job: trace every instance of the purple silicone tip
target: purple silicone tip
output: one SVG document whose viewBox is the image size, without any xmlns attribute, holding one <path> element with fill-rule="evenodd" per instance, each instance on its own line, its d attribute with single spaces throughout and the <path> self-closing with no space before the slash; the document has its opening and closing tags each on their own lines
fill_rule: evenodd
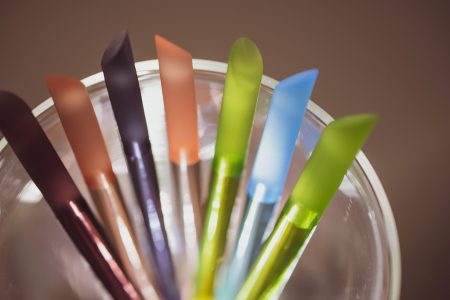
<svg viewBox="0 0 450 300">
<path fill-rule="evenodd" d="M 109 46 L 104 53 L 101 63 L 110 100 L 121 138 L 129 172 L 149 236 L 149 245 L 151 250 L 147 256 L 155 269 L 157 286 L 164 299 L 176 300 L 180 298 L 176 283 L 176 278 L 170 251 L 161 208 L 158 183 L 155 165 L 151 149 L 139 84 L 129 39 L 127 34 L 124 30 Z"/>
</svg>

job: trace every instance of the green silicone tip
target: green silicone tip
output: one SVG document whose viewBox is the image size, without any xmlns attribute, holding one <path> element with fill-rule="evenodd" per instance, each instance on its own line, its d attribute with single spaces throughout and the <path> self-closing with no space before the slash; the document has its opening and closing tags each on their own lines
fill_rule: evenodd
<svg viewBox="0 0 450 300">
<path fill-rule="evenodd" d="M 340 118 L 330 123 L 324 130 L 295 187 L 289 199 L 290 204 L 299 204 L 318 213 L 319 218 L 330 201 L 336 192 L 343 178 L 358 152 L 365 142 L 372 130 L 377 119 L 376 115 L 366 114 L 361 114 Z"/>
<path fill-rule="evenodd" d="M 247 150 L 248 143 L 261 82 L 263 69 L 263 64 L 261 55 L 256 45 L 250 40 L 246 38 L 239 38 L 233 44 L 229 54 L 227 74 L 226 76 L 220 116 L 219 120 L 215 154 L 214 163 L 214 170 L 220 170 L 221 174 L 232 176 L 238 176 L 242 171 Z"/>
</svg>

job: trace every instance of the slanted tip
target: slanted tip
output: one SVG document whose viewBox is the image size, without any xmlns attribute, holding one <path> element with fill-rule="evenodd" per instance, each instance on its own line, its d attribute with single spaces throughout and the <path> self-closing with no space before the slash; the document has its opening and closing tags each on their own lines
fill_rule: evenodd
<svg viewBox="0 0 450 300">
<path fill-rule="evenodd" d="M 66 75 L 50 75 L 45 77 L 45 81 L 48 89 L 61 120 L 64 122 L 68 122 L 67 120 L 71 120 L 76 111 L 83 116 L 83 111 L 89 110 L 89 106 L 91 105 L 88 93 L 86 88 L 80 80 Z M 74 123 L 74 121 L 69 122 Z"/>
<path fill-rule="evenodd" d="M 300 121 L 301 121 L 305 112 L 307 104 L 310 99 L 313 90 L 319 73 L 317 69 L 313 69 L 301 72 L 300 72 L 282 80 L 275 88 L 272 105 L 275 105 L 275 110 L 280 110 L 286 113 L 294 113 L 293 115 L 300 114 Z"/>
<path fill-rule="evenodd" d="M 166 57 L 179 58 L 183 58 L 192 59 L 192 54 L 187 51 L 179 46 L 173 43 L 161 36 L 156 34 L 154 37 L 158 56 L 159 59 Z"/>
<path fill-rule="evenodd" d="M 7 108 L 7 106 L 22 102 L 24 103 L 23 99 L 20 98 L 20 97 L 13 93 L 5 90 L 0 90 L 0 109 L 0 113 L 5 113 Z"/>
<path fill-rule="evenodd" d="M 228 66 L 229 70 L 235 78 L 236 83 L 243 88 L 249 91 L 259 88 L 263 71 L 263 62 L 261 54 L 255 43 L 249 39 L 243 37 L 236 40 L 233 44 L 229 55 Z"/>
<path fill-rule="evenodd" d="M 156 43 L 159 44 L 157 43 L 162 43 L 167 42 L 167 40 L 158 34 L 155 34 L 154 37 Z"/>
<path fill-rule="evenodd" d="M 356 115 L 352 115 L 339 118 L 330 123 L 324 130 L 317 144 L 316 148 L 320 149 L 324 150 L 327 156 L 334 160 L 334 165 L 341 165 L 342 171 L 346 171 L 350 165 L 357 153 L 364 144 L 372 131 L 377 119 L 377 116 L 372 114 L 360 114 Z M 314 152 L 317 152 L 315 148 L 312 156 L 314 156 Z"/>
<path fill-rule="evenodd" d="M 64 95 L 68 93 L 81 92 L 85 90 L 85 86 L 77 79 L 69 76 L 63 75 L 49 75 L 45 76 L 44 80 L 50 93 L 55 100 L 56 96 Z"/>
<path fill-rule="evenodd" d="M 114 60 L 116 56 L 118 56 L 121 52 L 126 51 L 124 48 L 129 47 L 130 43 L 128 33 L 126 30 L 122 30 L 116 37 L 108 46 L 105 51 L 102 57 L 101 63 L 102 67 L 106 66 Z"/>
<path fill-rule="evenodd" d="M 164 38 L 158 35 L 155 35 L 155 41 L 162 83 L 164 98 L 165 102 L 167 99 L 167 94 L 172 93 L 179 88 L 183 88 L 179 85 L 192 85 L 190 88 L 194 89 L 193 84 L 193 78 L 192 55 L 187 51 Z M 180 102 L 180 97 L 185 98 L 193 95 L 177 95 L 173 101 Z"/>
<path fill-rule="evenodd" d="M 323 134 L 331 135 L 331 134 L 335 135 L 335 139 L 343 142 L 356 144 L 361 146 L 357 147 L 361 147 L 371 132 L 378 119 L 378 116 L 373 114 L 358 114 L 344 117 L 337 119 L 329 124 L 325 130 Z"/>
<path fill-rule="evenodd" d="M 11 92 L 3 90 L 0 90 L 0 130 L 5 130 L 13 124 L 17 124 L 17 117 L 21 115 L 25 112 L 30 112 L 31 115 L 31 110 L 22 98 Z"/>
<path fill-rule="evenodd" d="M 293 90 L 294 94 L 302 90 L 308 90 L 310 94 L 317 79 L 319 73 L 318 69 L 312 69 L 301 72 L 297 73 L 291 76 L 284 79 L 277 85 L 276 89 L 281 90 L 287 90 L 285 91 Z"/>
<path fill-rule="evenodd" d="M 11 92 L 4 90 L 0 90 L 0 107 L 2 108 L 0 111 L 1 112 L 5 112 L 8 105 L 14 105 L 17 103 L 22 103 L 26 105 L 23 99 Z"/>
<path fill-rule="evenodd" d="M 3 101 L 7 101 L 11 99 L 20 99 L 20 100 L 22 99 L 13 93 L 5 90 L 0 90 L 0 99 L 5 100 Z"/>
</svg>

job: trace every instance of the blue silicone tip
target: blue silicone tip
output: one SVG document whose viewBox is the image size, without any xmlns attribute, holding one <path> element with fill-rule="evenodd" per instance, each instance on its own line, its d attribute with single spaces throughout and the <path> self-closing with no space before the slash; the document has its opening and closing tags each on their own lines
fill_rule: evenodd
<svg viewBox="0 0 450 300">
<path fill-rule="evenodd" d="M 260 200 L 264 203 L 275 203 L 280 198 L 282 191 L 288 172 L 290 163 L 294 152 L 296 140 L 301 126 L 308 102 L 318 75 L 318 69 L 313 69 L 298 73 L 283 80 L 276 86 L 270 106 L 264 129 L 247 188 L 248 195 L 252 199 L 258 185 L 264 187 L 264 197 Z"/>
</svg>

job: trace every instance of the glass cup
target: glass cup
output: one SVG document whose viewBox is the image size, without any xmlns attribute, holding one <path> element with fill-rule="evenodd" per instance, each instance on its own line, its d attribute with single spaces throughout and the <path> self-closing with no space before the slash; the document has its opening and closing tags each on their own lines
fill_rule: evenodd
<svg viewBox="0 0 450 300">
<path fill-rule="evenodd" d="M 400 288 L 400 254 L 396 227 L 388 201 L 378 177 L 364 154 L 360 152 L 322 218 L 315 233 L 280 298 L 285 299 L 398 299 Z M 87 263 L 76 250 L 5 140 L 0 139 L 0 299 L 110 299 L 109 295 L 95 276 Z M 173 179 L 171 178 L 162 95 L 157 60 L 136 63 L 161 192 L 161 200 L 172 253 L 175 260 L 180 260 L 180 244 L 174 231 L 177 223 L 172 212 Z M 207 198 L 211 161 L 213 156 L 217 125 L 227 64 L 218 62 L 194 59 L 200 145 L 202 200 Z M 101 72 L 82 80 L 90 94 L 121 188 L 126 196 L 126 204 L 139 238 L 145 234 L 131 186 L 118 132 Z M 277 81 L 264 75 L 254 122 L 248 159 L 233 213 L 229 232 L 225 263 L 229 258 L 241 217 L 248 171 L 251 167 L 262 131 L 270 100 Z M 286 200 L 295 183 L 323 128 L 333 119 L 314 103 L 310 102 L 303 123 L 281 202 Z M 33 111 L 84 196 L 90 202 L 90 197 L 64 133 L 51 99 L 47 99 Z M 191 284 L 182 281 L 181 286 Z"/>
</svg>

